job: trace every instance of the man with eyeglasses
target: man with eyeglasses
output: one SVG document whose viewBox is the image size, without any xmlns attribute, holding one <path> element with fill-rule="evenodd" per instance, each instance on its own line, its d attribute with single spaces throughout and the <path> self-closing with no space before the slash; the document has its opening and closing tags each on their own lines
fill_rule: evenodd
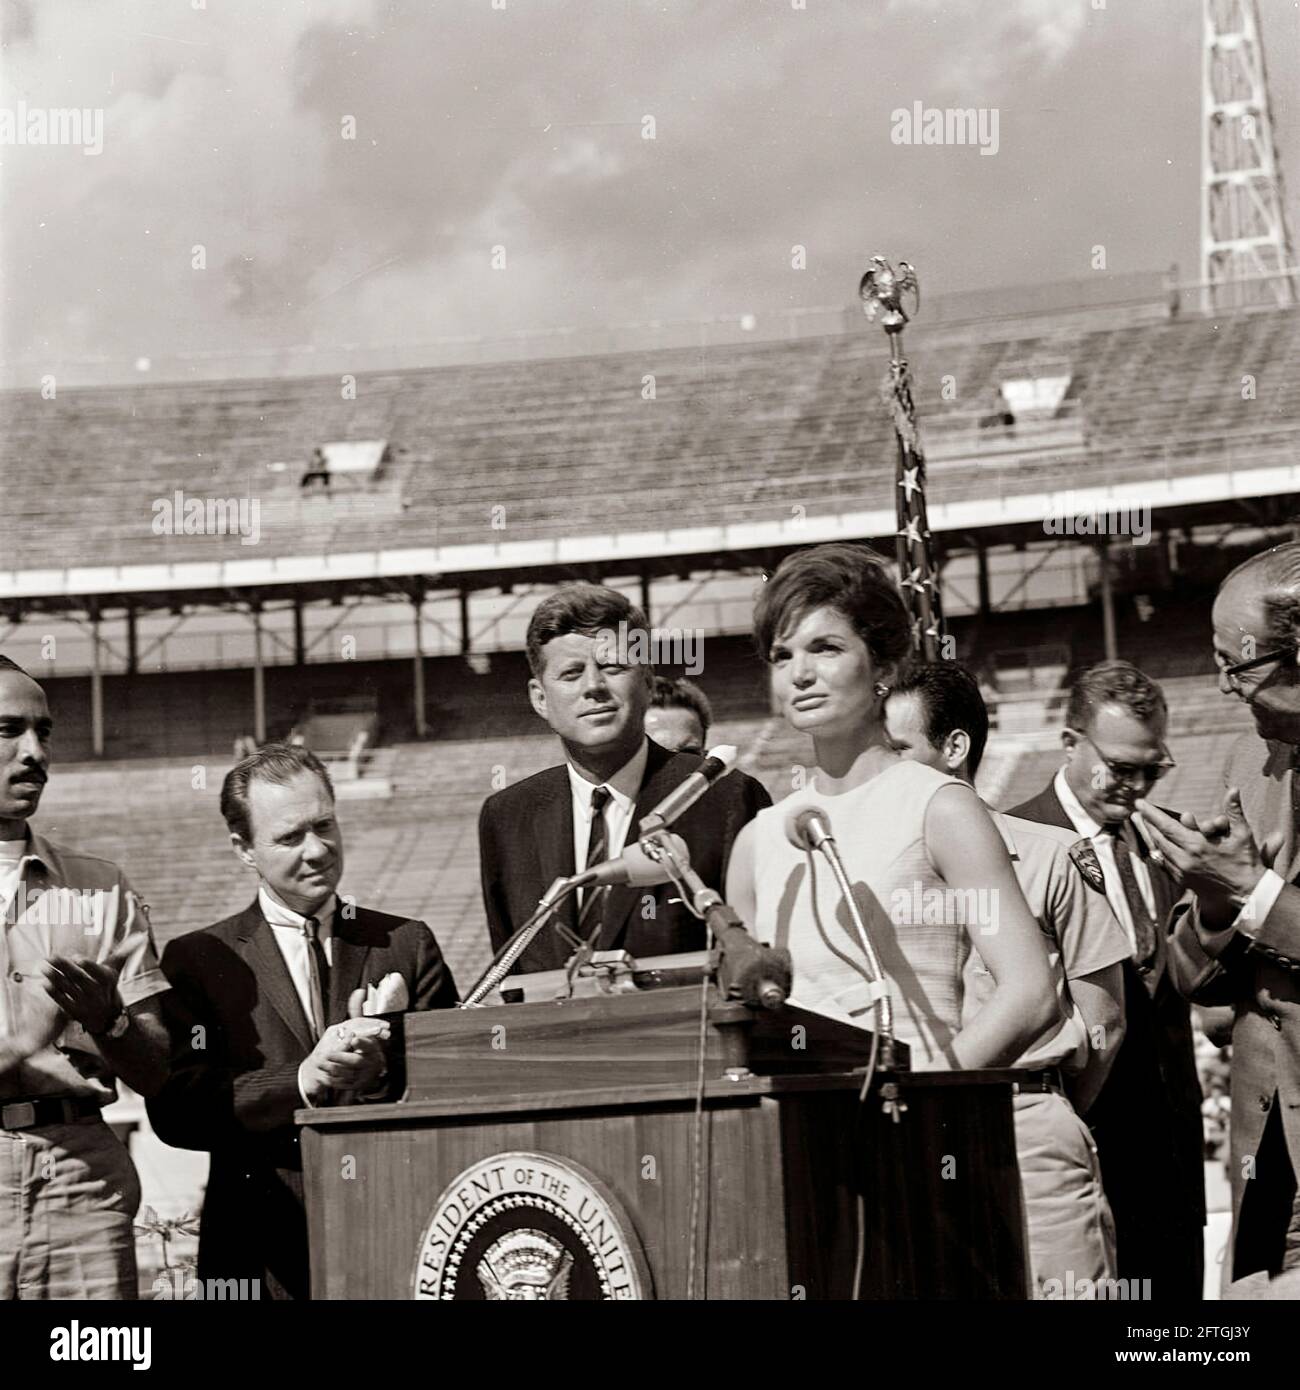
<svg viewBox="0 0 1300 1390">
<path fill-rule="evenodd" d="M 1230 1143 L 1234 1217 L 1228 1298 L 1300 1298 L 1300 978 L 1300 834 L 1300 677 L 1296 657 L 1300 620 L 1300 543 L 1290 542 L 1250 558 L 1225 578 L 1213 607 L 1213 644 L 1221 691 L 1245 702 L 1257 726 L 1234 743 L 1225 768 L 1223 813 L 1213 818 L 1172 817 L 1142 806 L 1155 843 L 1196 896 L 1174 928 L 1175 947 L 1203 948 L 1211 958 L 1186 986 L 1197 1003 L 1233 1005 Z"/>
<path fill-rule="evenodd" d="M 1168 932 L 1173 911 L 1184 892 L 1154 842 L 1137 804 L 1174 765 L 1166 747 L 1167 707 L 1160 687 L 1129 662 L 1108 660 L 1086 669 L 1071 682 L 1064 734 L 1065 762 L 1042 793 L 1010 811 L 1013 816 L 1073 830 L 1090 841 L 1095 855 L 1094 873 L 1130 943 L 1131 956 L 1124 964 L 1125 1040 L 1088 1118 L 1100 1153 L 1103 1182 L 1115 1220 L 1118 1269 L 1121 1278 L 1150 1279 L 1153 1299 L 1199 1299 L 1202 1293 L 1205 1208 L 1201 1104 L 1189 1008 L 1178 987 L 1185 975 L 1181 956 L 1171 960 Z"/>
</svg>

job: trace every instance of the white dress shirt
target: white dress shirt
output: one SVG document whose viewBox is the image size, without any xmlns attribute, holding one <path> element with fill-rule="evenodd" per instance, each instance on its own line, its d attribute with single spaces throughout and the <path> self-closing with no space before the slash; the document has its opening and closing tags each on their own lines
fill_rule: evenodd
<svg viewBox="0 0 1300 1390">
<path fill-rule="evenodd" d="M 1115 855 L 1114 839 L 1082 806 L 1069 786 L 1063 768 L 1058 771 L 1053 786 L 1064 810 L 1077 832 L 1090 839 L 1101 865 L 1107 901 L 1128 938 L 1133 954 L 1137 949 L 1136 932 Z M 1139 814 L 1135 813 L 1122 826 L 1120 832 L 1128 846 L 1135 879 L 1144 902 L 1153 921 L 1158 921 L 1153 884 L 1144 855 L 1150 852 L 1150 842 Z M 1136 837 L 1140 833 L 1143 837 L 1143 845 L 1140 850 Z"/>
<path fill-rule="evenodd" d="M 574 873 L 582 872 L 585 868 L 592 823 L 592 795 L 597 785 L 605 786 L 611 795 L 604 809 L 607 857 L 612 858 L 620 854 L 625 846 L 633 818 L 633 814 L 648 760 L 648 741 L 643 739 L 637 753 L 609 779 L 602 783 L 592 783 L 569 762 L 568 769 L 571 788 L 573 816 Z"/>
<path fill-rule="evenodd" d="M 307 918 L 274 899 L 263 886 L 259 886 L 258 899 L 260 908 L 284 960 L 306 1018 L 310 1024 L 312 1013 L 308 944 L 303 929 Z M 338 898 L 332 895 L 315 915 L 318 925 L 317 931 L 328 963 L 333 965 L 332 928 Z M 302 1066 L 299 1067 L 299 1091 L 305 1105 L 313 1105 L 306 1095 L 302 1080 Z M 328 998 L 322 1002 L 328 1010 Z"/>
</svg>

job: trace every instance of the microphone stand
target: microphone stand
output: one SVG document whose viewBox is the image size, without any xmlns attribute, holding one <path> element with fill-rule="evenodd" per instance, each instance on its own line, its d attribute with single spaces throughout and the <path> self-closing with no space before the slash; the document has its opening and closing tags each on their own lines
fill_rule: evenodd
<svg viewBox="0 0 1300 1390">
<path fill-rule="evenodd" d="M 480 978 L 457 1007 L 461 1009 L 481 1007 L 481 1001 L 509 975 L 514 964 L 539 934 L 561 903 L 572 893 L 589 881 L 595 875 L 590 871 L 567 878 L 557 878 L 546 891 L 532 915 L 508 940 Z"/>
</svg>

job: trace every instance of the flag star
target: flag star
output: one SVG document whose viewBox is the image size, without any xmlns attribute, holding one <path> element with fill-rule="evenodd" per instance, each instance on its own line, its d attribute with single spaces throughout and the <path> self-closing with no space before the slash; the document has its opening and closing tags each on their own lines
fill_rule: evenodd
<svg viewBox="0 0 1300 1390">
<path fill-rule="evenodd" d="M 916 467 L 904 469 L 902 477 L 897 485 L 904 489 L 907 502 L 911 503 L 913 491 L 920 491 L 921 486 L 918 480 L 918 471 Z"/>
<path fill-rule="evenodd" d="M 919 592 L 924 588 L 929 581 L 921 581 L 921 570 L 919 566 L 913 568 L 902 582 L 902 587 L 911 589 Z"/>
<path fill-rule="evenodd" d="M 916 518 L 910 518 L 902 529 L 897 534 L 906 536 L 907 540 L 918 545 L 922 543 L 922 538 L 918 528 L 920 524 Z"/>
</svg>

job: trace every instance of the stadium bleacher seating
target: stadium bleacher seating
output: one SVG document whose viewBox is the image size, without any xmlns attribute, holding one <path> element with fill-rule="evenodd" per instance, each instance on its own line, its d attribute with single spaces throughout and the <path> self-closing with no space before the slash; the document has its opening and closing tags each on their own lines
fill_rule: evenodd
<svg viewBox="0 0 1300 1390">
<path fill-rule="evenodd" d="M 4 392 L 0 453 L 9 519 L 24 536 L 23 553 L 4 564 L 56 568 L 84 561 L 92 521 L 96 564 L 252 558 L 238 536 L 153 534 L 154 502 L 179 490 L 193 497 L 257 497 L 264 506 L 258 556 L 539 538 L 645 527 L 648 517 L 691 515 L 706 490 L 710 517 L 734 521 L 786 519 L 795 504 L 813 514 L 893 506 L 893 438 L 879 400 L 880 344 L 863 333 L 781 343 L 435 369 L 363 376 L 348 400 L 335 377 L 63 390 L 51 401 L 34 392 Z M 1196 473 L 1293 461 L 1300 436 L 1300 310 L 1093 328 L 1002 325 L 908 331 L 923 429 L 942 455 L 945 434 L 970 430 L 972 415 L 1006 377 L 1066 369 L 1086 445 L 1086 471 L 1072 451 L 1039 460 L 944 464 L 943 500 L 952 502 L 1098 483 L 1163 482 Z M 385 438 L 392 454 L 373 487 L 341 499 L 302 496 L 301 478 L 314 444 L 353 438 Z M 645 375 L 655 376 L 655 399 L 641 397 Z"/>
</svg>

